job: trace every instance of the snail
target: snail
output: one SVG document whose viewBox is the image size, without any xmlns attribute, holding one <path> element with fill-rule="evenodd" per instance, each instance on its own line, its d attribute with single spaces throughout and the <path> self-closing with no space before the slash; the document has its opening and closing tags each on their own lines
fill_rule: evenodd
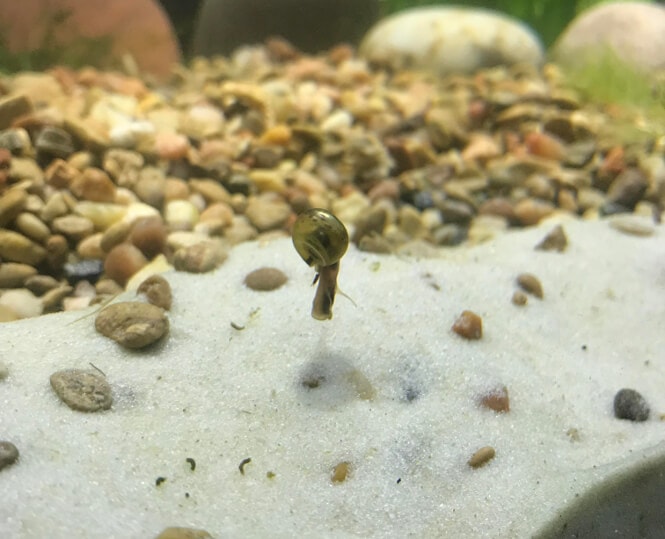
<svg viewBox="0 0 665 539">
<path fill-rule="evenodd" d="M 314 266 L 317 272 L 313 284 L 319 283 L 312 306 L 311 316 L 318 320 L 332 319 L 332 308 L 337 288 L 337 277 L 339 270 L 340 260 L 345 253 L 348 247 L 349 238 L 347 230 L 340 220 L 327 210 L 314 208 L 301 213 L 296 220 L 293 227 L 292 238 L 295 249 L 304 261 L 310 266 Z"/>
</svg>

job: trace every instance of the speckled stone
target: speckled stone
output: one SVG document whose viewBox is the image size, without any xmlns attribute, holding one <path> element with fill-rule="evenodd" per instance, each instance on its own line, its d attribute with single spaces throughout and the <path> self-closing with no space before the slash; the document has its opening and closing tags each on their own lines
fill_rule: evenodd
<svg viewBox="0 0 665 539">
<path fill-rule="evenodd" d="M 172 291 L 169 283 L 165 278 L 160 275 L 153 275 L 142 282 L 137 289 L 137 294 L 144 294 L 148 302 L 165 310 L 170 310 L 172 302 Z"/>
<path fill-rule="evenodd" d="M 91 370 L 69 369 L 53 373 L 50 378 L 51 386 L 61 400 L 74 410 L 86 412 L 95 412 L 109 409 L 113 401 L 110 385 L 100 373 Z"/>
<path fill-rule="evenodd" d="M 147 303 L 133 302 L 120 302 L 108 306 L 101 310 L 95 321 L 95 329 L 103 335 L 114 340 L 124 347 L 135 349 L 146 347 L 166 335 L 169 329 L 169 322 L 162 308 Z"/>
</svg>

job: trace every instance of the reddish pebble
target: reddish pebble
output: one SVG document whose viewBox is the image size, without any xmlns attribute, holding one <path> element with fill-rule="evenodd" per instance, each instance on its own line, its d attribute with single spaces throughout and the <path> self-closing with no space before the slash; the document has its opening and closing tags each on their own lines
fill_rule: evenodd
<svg viewBox="0 0 665 539">
<path fill-rule="evenodd" d="M 472 311 L 464 310 L 452 326 L 453 331 L 462 337 L 471 340 L 476 340 L 482 337 L 482 318 Z"/>
<path fill-rule="evenodd" d="M 155 140 L 155 148 L 160 158 L 166 160 L 176 160 L 183 159 L 187 156 L 189 149 L 189 142 L 186 136 L 174 133 L 164 132 L 157 134 Z"/>
<path fill-rule="evenodd" d="M 558 161 L 563 160 L 566 154 L 566 150 L 564 144 L 554 136 L 538 132 L 531 132 L 525 136 L 525 144 L 529 153 L 543 158 Z"/>
<path fill-rule="evenodd" d="M 71 191 L 77 198 L 89 201 L 98 202 L 112 202 L 115 200 L 116 186 L 104 170 L 92 167 L 85 169 L 82 173 L 73 178 L 69 187 Z"/>
<path fill-rule="evenodd" d="M 164 251 L 166 245 L 167 233 L 167 229 L 160 217 L 155 216 L 138 219 L 133 226 L 129 238 L 131 243 L 140 250 L 147 259 L 151 259 Z"/>
<path fill-rule="evenodd" d="M 141 251 L 133 245 L 125 243 L 113 248 L 108 254 L 104 263 L 104 269 L 106 276 L 112 279 L 122 286 L 124 286 L 130 277 L 146 265 L 147 260 Z"/>
</svg>

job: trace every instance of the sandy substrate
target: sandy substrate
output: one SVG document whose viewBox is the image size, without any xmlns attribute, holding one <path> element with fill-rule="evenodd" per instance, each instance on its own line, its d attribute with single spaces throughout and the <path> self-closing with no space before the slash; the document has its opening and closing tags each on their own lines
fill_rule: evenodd
<svg viewBox="0 0 665 539">
<path fill-rule="evenodd" d="M 0 326 L 1 357 L 10 374 L 0 385 L 0 438 L 13 442 L 21 453 L 18 461 L 0 472 L 0 536 L 4 538 L 147 538 L 173 525 L 204 528 L 215 537 L 524 537 L 533 535 L 590 488 L 644 460 L 664 454 L 665 383 L 665 245 L 660 228 L 650 238 L 625 235 L 603 222 L 566 222 L 569 247 L 564 253 L 533 251 L 551 225 L 506 234 L 480 246 L 444 250 L 437 259 L 373 255 L 352 250 L 343 258 L 339 285 L 358 305 L 339 295 L 331 322 L 317 322 L 310 317 L 312 271 L 300 260 L 288 239 L 239 245 L 219 270 L 207 275 L 167 273 L 174 295 L 169 338 L 142 352 L 129 352 L 94 331 L 94 315 L 73 311 Z M 49 375 L 63 368 L 90 368 L 90 362 L 105 373 L 115 396 L 111 411 L 89 414 L 69 410 L 50 389 Z M 651 406 L 651 419 L 640 424 L 614 418 L 612 404 L 615 393 L 624 386 L 638 390 Z M 253 292 L 243 285 L 244 274 L 261 266 L 277 266 L 290 277 L 286 285 L 273 292 Z M 511 304 L 517 273 L 537 274 L 546 294 L 542 301 L 531 296 L 523 308 Z M 482 316 L 484 333 L 480 341 L 465 341 L 449 328 L 466 308 Z M 480 394 L 503 384 L 509 389 L 510 412 L 497 413 L 477 405 Z M 497 456 L 484 466 L 473 470 L 466 462 L 478 448 L 490 445 Z M 332 484 L 331 469 L 342 460 L 351 463 L 345 482 Z M 241 475 L 238 464 L 250 457 Z"/>
</svg>

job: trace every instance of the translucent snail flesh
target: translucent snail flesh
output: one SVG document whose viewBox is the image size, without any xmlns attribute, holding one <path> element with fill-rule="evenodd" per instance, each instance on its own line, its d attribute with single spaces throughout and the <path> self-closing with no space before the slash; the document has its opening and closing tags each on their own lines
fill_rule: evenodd
<svg viewBox="0 0 665 539">
<path fill-rule="evenodd" d="M 295 249 L 304 261 L 310 266 L 315 267 L 317 274 L 313 283 L 319 282 L 312 307 L 312 317 L 318 320 L 332 319 L 332 308 L 337 287 L 337 277 L 339 270 L 339 261 L 347 250 L 349 241 L 348 232 L 340 220 L 327 210 L 314 208 L 306 211 L 299 215 L 294 224 L 292 238 Z"/>
</svg>

